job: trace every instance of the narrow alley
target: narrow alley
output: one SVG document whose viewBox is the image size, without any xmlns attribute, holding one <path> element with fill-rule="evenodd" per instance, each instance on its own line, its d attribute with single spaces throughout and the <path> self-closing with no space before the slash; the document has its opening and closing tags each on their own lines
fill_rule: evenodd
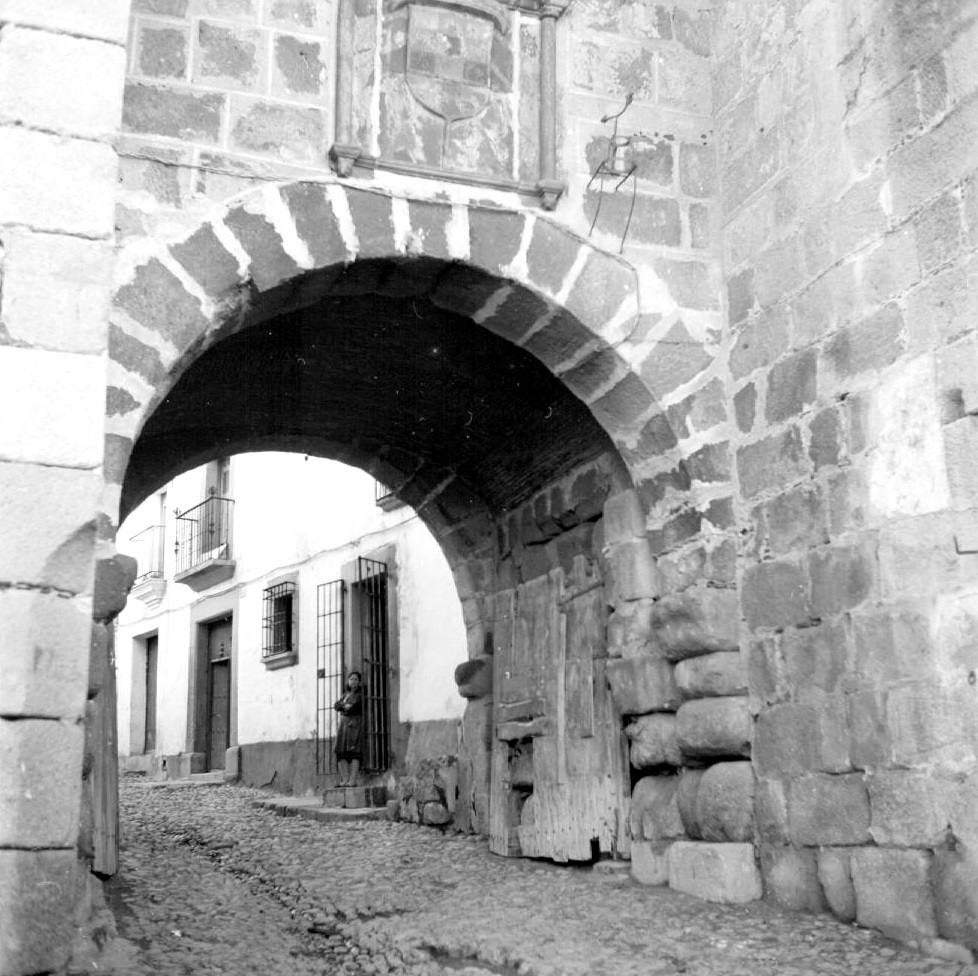
<svg viewBox="0 0 978 976">
<path fill-rule="evenodd" d="M 487 852 L 485 840 L 384 821 L 333 824 L 280 816 L 252 804 L 265 794 L 241 787 L 151 783 L 130 775 L 121 784 L 122 868 L 106 888 L 120 931 L 111 959 L 117 976 L 273 976 L 344 973 L 453 974 L 512 976 L 619 976 L 684 973 L 693 976 L 783 976 L 825 974 L 962 976 L 972 968 L 919 956 L 873 932 L 840 923 L 829 916 L 795 915 L 757 903 L 744 907 L 715 906 L 666 889 L 639 886 L 624 872 L 497 857 Z"/>
</svg>

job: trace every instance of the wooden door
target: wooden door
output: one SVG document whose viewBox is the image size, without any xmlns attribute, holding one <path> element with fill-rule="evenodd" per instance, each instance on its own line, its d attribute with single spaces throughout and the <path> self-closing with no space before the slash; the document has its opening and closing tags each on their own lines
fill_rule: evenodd
<svg viewBox="0 0 978 976">
<path fill-rule="evenodd" d="M 620 718 L 615 712 L 605 680 L 605 642 L 606 606 L 600 581 L 567 589 L 560 569 L 497 597 L 493 761 L 490 803 L 490 847 L 495 853 L 548 858 L 558 861 L 591 860 L 602 854 L 627 854 L 628 838 L 625 830 L 628 796 Z"/>
<path fill-rule="evenodd" d="M 231 660 L 231 622 L 227 620 L 212 624 L 208 627 L 208 716 L 207 739 L 208 770 L 225 769 L 225 753 L 230 744 Z"/>
<path fill-rule="evenodd" d="M 158 636 L 152 635 L 146 639 L 145 684 L 145 696 L 144 753 L 153 753 L 156 747 L 157 709 L 157 670 Z"/>
</svg>

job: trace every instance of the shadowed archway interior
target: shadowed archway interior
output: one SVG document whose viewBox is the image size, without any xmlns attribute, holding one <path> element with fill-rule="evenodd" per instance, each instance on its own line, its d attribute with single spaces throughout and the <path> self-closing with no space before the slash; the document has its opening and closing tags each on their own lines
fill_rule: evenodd
<svg viewBox="0 0 978 976">
<path fill-rule="evenodd" d="M 416 504 L 441 481 L 453 474 L 454 496 L 469 494 L 474 508 L 499 513 L 521 504 L 536 490 L 580 464 L 616 450 L 588 410 L 535 357 L 467 319 L 433 305 L 427 298 L 330 297 L 308 308 L 247 328 L 216 343 L 190 366 L 153 413 L 136 441 L 127 472 L 121 505 L 124 514 L 161 483 L 206 458 L 241 450 L 278 448 L 337 455 L 390 481 L 406 501 Z"/>
</svg>

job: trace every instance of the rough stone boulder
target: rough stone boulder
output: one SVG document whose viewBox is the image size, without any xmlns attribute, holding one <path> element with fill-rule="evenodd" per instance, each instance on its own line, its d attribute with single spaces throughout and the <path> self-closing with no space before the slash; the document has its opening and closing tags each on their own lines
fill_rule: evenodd
<svg viewBox="0 0 978 976">
<path fill-rule="evenodd" d="M 680 772 L 677 790 L 677 806 L 686 832 L 692 839 L 702 839 L 696 815 L 696 800 L 698 792 L 705 770 L 685 768 Z"/>
<path fill-rule="evenodd" d="M 659 841 L 683 837 L 685 832 L 679 812 L 677 798 L 679 777 L 672 775 L 653 776 L 644 777 L 638 781 L 633 789 L 629 819 L 630 832 L 633 840 Z"/>
<path fill-rule="evenodd" d="M 747 680 L 746 669 L 739 651 L 721 651 L 697 657 L 687 659 L 677 662 L 675 669 L 675 678 L 678 689 L 683 698 L 690 699 L 706 697 L 731 696 L 743 695 L 747 693 Z"/>
<path fill-rule="evenodd" d="M 708 841 L 720 842 L 724 841 L 741 842 L 753 840 L 754 789 L 754 774 L 750 761 L 718 762 L 705 770 L 700 780 L 694 803 L 694 817 L 697 835 Z"/>
<path fill-rule="evenodd" d="M 631 742 L 630 751 L 630 762 L 635 769 L 644 769 L 662 765 L 677 766 L 682 765 L 682 757 L 676 737 L 676 717 L 668 712 L 639 716 L 625 727 L 625 733 Z"/>
<path fill-rule="evenodd" d="M 633 840 L 631 846 L 631 876 L 637 882 L 644 885 L 657 886 L 669 884 L 669 852 L 672 845 L 669 841 L 661 842 L 641 840 Z"/>
<path fill-rule="evenodd" d="M 685 702 L 677 712 L 677 735 L 680 748 L 684 755 L 695 757 L 729 757 L 750 756 L 752 727 L 747 697 L 711 697 Z"/>
<path fill-rule="evenodd" d="M 672 663 L 661 659 L 644 657 L 609 659 L 606 670 L 612 697 L 619 712 L 625 715 L 640 715 L 651 712 L 675 711 L 681 700 L 674 680 Z"/>
<path fill-rule="evenodd" d="M 137 563 L 134 558 L 121 554 L 117 554 L 108 559 L 99 560 L 96 565 L 92 614 L 93 619 L 97 621 L 107 621 L 113 619 L 125 606 L 128 594 L 138 571 Z"/>
<path fill-rule="evenodd" d="M 609 617 L 607 627 L 608 655 L 612 657 L 631 658 L 653 655 L 653 620 L 654 602 L 650 599 L 622 603 Z"/>
<path fill-rule="evenodd" d="M 721 651 L 738 650 L 740 610 L 736 590 L 707 587 L 696 587 L 677 595 L 663 598 L 656 604 L 654 621 L 657 645 L 666 657 L 675 661 Z"/>
<path fill-rule="evenodd" d="M 467 699 L 482 698 L 492 693 L 492 659 L 484 656 L 480 657 L 464 662 L 456 667 L 454 676 L 460 696 Z"/>
</svg>

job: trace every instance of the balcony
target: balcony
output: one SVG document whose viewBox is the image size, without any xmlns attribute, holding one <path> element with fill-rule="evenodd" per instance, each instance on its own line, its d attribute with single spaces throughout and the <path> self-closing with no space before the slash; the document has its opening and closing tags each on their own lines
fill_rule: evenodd
<svg viewBox="0 0 978 976">
<path fill-rule="evenodd" d="M 375 480 L 375 504 L 384 511 L 390 511 L 402 506 L 404 504 L 389 487 L 380 482 Z"/>
<path fill-rule="evenodd" d="M 164 525 L 150 525 L 130 538 L 132 553 L 137 561 L 137 574 L 130 594 L 139 599 L 152 609 L 159 605 L 165 592 L 166 586 L 163 569 L 164 547 Z"/>
<path fill-rule="evenodd" d="M 232 532 L 233 500 L 213 495 L 202 503 L 176 517 L 176 569 L 174 580 L 185 584 L 198 592 L 230 578 L 236 566 L 232 556 Z"/>
</svg>

